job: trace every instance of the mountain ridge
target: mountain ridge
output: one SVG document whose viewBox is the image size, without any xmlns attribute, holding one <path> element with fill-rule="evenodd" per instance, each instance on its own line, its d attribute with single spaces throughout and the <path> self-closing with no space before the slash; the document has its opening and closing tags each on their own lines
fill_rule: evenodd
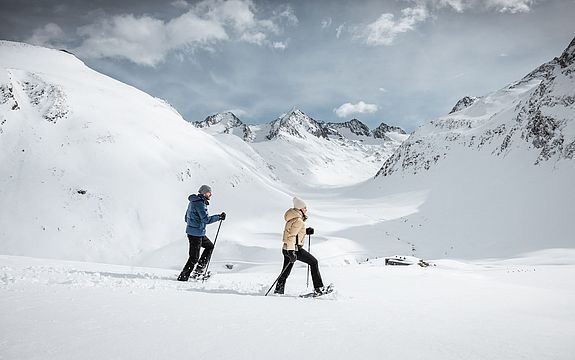
<svg viewBox="0 0 575 360">
<path fill-rule="evenodd" d="M 427 170 L 446 157 L 452 147 L 461 146 L 480 150 L 486 146 L 491 154 L 503 157 L 515 148 L 529 148 L 528 151 L 538 152 L 534 166 L 557 155 L 557 160 L 572 159 L 575 152 L 575 137 L 573 127 L 575 96 L 575 82 L 572 75 L 574 69 L 575 38 L 561 55 L 538 67 L 518 81 L 512 83 L 499 90 L 469 102 L 461 108 L 418 128 L 383 165 L 375 176 L 388 176 L 397 171 L 415 173 Z"/>
<path fill-rule="evenodd" d="M 403 135 L 407 135 L 405 131 L 397 126 L 391 126 L 384 122 L 380 123 L 375 129 L 371 130 L 366 124 L 355 118 L 347 121 L 337 122 L 326 122 L 314 119 L 296 107 L 263 126 L 269 126 L 269 131 L 265 136 L 265 140 L 271 140 L 285 135 L 294 136 L 300 138 L 305 138 L 305 134 L 310 134 L 318 138 L 329 139 L 330 135 L 340 138 L 346 137 L 340 133 L 340 129 L 348 129 L 357 136 L 370 137 L 377 139 L 392 140 L 384 134 L 391 132 Z M 233 128 L 241 128 L 244 141 L 250 142 L 254 141 L 255 137 L 253 127 L 262 126 L 262 124 L 258 125 L 250 125 L 243 122 L 232 112 L 223 112 L 210 115 L 203 120 L 191 123 L 196 127 L 204 129 L 221 125 L 218 132 L 225 133 L 234 133 Z"/>
</svg>

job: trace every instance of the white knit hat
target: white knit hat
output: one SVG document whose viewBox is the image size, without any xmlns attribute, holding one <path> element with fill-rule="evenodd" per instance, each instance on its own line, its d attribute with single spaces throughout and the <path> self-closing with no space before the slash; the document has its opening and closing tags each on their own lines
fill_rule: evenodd
<svg viewBox="0 0 575 360">
<path fill-rule="evenodd" d="M 293 200 L 294 208 L 298 209 L 302 209 L 307 207 L 304 201 L 298 198 L 299 197 L 294 197 Z"/>
</svg>

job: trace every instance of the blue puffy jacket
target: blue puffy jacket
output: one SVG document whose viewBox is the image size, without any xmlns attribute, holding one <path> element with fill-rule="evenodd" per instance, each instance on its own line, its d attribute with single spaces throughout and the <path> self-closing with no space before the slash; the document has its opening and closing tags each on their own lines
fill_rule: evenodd
<svg viewBox="0 0 575 360">
<path fill-rule="evenodd" d="M 198 237 L 205 236 L 206 225 L 220 220 L 220 215 L 209 216 L 207 209 L 206 200 L 204 196 L 200 194 L 193 194 L 188 197 L 189 203 L 185 216 L 185 220 L 187 224 L 186 231 L 187 234 Z"/>
</svg>

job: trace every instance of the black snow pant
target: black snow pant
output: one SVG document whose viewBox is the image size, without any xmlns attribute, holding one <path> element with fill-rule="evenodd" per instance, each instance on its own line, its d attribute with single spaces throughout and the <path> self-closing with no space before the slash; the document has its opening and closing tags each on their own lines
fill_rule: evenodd
<svg viewBox="0 0 575 360">
<path fill-rule="evenodd" d="M 196 272 L 202 272 L 209 260 L 211 256 L 214 246 L 210 239 L 205 236 L 201 237 L 192 236 L 188 234 L 189 246 L 189 257 L 179 277 L 179 278 L 183 280 L 187 280 L 194 269 L 194 267 L 197 263 Z M 200 251 L 203 246 L 204 250 L 200 256 Z"/>
<path fill-rule="evenodd" d="M 323 287 L 323 284 L 319 269 L 318 261 L 314 256 L 304 249 L 300 248 L 296 253 L 298 260 L 310 265 L 313 284 L 314 288 Z M 289 262 L 289 258 L 287 255 L 287 250 L 281 250 L 284 256 L 284 260 L 282 269 L 286 269 L 285 270 L 278 280 L 275 291 L 275 293 L 283 294 L 284 292 L 285 284 L 294 264 Z"/>
</svg>

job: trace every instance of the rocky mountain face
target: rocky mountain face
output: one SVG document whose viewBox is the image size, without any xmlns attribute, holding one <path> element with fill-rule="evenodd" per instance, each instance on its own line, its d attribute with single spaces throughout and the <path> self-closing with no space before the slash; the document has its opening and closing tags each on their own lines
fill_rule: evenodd
<svg viewBox="0 0 575 360">
<path fill-rule="evenodd" d="M 204 121 L 194 123 L 196 127 L 202 128 L 218 124 L 222 125 L 228 130 L 231 128 L 241 126 L 245 124 L 231 112 L 223 112 L 225 113 L 220 113 L 213 115 L 208 116 Z"/>
<path fill-rule="evenodd" d="M 352 133 L 359 136 L 370 136 L 370 129 L 363 123 L 355 118 L 347 122 L 339 123 L 327 123 L 326 126 L 330 131 L 330 135 L 342 135 L 337 131 L 344 128 L 347 129 Z"/>
<path fill-rule="evenodd" d="M 472 100 L 460 100 L 449 114 L 421 127 L 410 136 L 384 164 L 376 176 L 387 176 L 396 172 L 417 173 L 427 170 L 453 153 L 461 146 L 503 157 L 507 156 L 510 152 L 527 151 L 533 154 L 533 164 L 537 165 L 549 161 L 572 160 L 575 152 L 575 73 L 575 38 L 560 57 L 540 66 L 522 79 L 486 96 Z"/>
<path fill-rule="evenodd" d="M 457 112 L 469 107 L 470 106 L 479 99 L 475 97 L 466 96 L 464 97 L 458 101 L 449 113 L 450 114 Z"/>
<path fill-rule="evenodd" d="M 371 135 L 375 138 L 381 138 L 383 139 L 388 138 L 387 133 L 394 133 L 401 134 L 405 135 L 406 134 L 404 130 L 400 128 L 400 127 L 387 125 L 386 123 L 381 123 L 378 127 L 371 132 Z"/>
<path fill-rule="evenodd" d="M 386 123 L 381 123 L 376 129 L 370 130 L 368 126 L 359 120 L 355 118 L 349 121 L 340 123 L 319 121 L 312 118 L 297 108 L 293 108 L 290 112 L 284 114 L 265 126 L 262 127 L 245 124 L 231 112 L 221 113 L 209 116 L 204 121 L 192 123 L 197 127 L 208 130 L 212 133 L 235 133 L 247 142 L 252 142 L 256 137 L 257 132 L 265 131 L 262 137 L 266 140 L 272 140 L 286 135 L 301 138 L 311 135 L 318 138 L 328 139 L 349 139 L 351 134 L 355 140 L 364 138 L 379 139 L 385 141 L 393 141 L 386 133 L 392 133 L 406 135 L 405 131 L 399 127 L 387 125 Z"/>
<path fill-rule="evenodd" d="M 193 123 L 195 127 L 201 128 L 218 127 L 222 133 L 228 133 L 232 132 L 239 131 L 239 135 L 244 141 L 251 142 L 254 138 L 254 134 L 248 125 L 244 124 L 236 115 L 231 112 L 225 112 L 209 116 L 203 121 Z"/>
</svg>

